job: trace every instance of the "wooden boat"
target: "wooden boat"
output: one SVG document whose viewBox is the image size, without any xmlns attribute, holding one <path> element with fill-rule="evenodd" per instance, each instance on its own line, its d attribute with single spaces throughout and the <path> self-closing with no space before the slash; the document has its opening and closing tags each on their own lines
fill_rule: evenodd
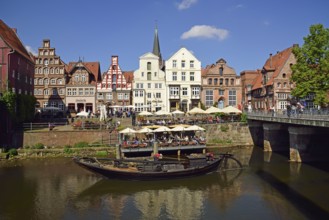
<svg viewBox="0 0 329 220">
<path fill-rule="evenodd" d="M 228 154 L 224 154 L 216 158 L 212 155 L 194 155 L 188 156 L 186 161 L 146 160 L 120 159 L 101 158 L 81 157 L 83 158 L 77 157 L 73 158 L 74 162 L 80 166 L 95 173 L 102 175 L 108 178 L 124 179 L 131 180 L 148 180 L 171 179 L 179 178 L 202 175 L 216 171 L 223 161 L 229 157 Z"/>
</svg>

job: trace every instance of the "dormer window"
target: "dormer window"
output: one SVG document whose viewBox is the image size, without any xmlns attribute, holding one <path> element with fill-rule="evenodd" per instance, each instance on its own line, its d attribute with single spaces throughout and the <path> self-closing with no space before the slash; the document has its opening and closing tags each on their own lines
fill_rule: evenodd
<svg viewBox="0 0 329 220">
<path fill-rule="evenodd" d="M 223 67 L 220 67 L 219 70 L 219 75 L 222 76 L 223 76 Z"/>
</svg>

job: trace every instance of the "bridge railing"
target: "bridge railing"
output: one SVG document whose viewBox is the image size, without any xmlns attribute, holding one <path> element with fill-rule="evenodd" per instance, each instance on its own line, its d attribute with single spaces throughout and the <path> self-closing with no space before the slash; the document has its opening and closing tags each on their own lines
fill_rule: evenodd
<svg viewBox="0 0 329 220">
<path fill-rule="evenodd" d="M 289 111 L 291 112 L 283 111 L 279 111 L 275 112 L 269 111 L 258 111 L 246 112 L 248 116 L 276 117 L 285 118 L 298 118 L 303 119 L 318 120 L 322 120 L 329 121 L 329 110 L 325 109 L 323 110 L 307 109 L 302 111 L 294 110 Z"/>
</svg>

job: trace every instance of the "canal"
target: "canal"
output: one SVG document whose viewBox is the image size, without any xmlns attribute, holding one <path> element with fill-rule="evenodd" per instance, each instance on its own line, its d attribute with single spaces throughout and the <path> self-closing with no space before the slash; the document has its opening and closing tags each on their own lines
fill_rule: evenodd
<svg viewBox="0 0 329 220">
<path fill-rule="evenodd" d="M 104 179 L 75 165 L 70 158 L 44 159 L 30 159 L 15 161 L 0 161 L 0 219 L 112 219 L 234 219 L 329 219 L 329 175 L 323 164 L 318 169 L 314 165 L 289 163 L 286 157 L 272 153 L 264 153 L 260 148 L 237 148 L 231 150 L 243 163 L 245 169 L 213 173 L 208 175 L 178 180 L 140 182 L 136 181 L 125 181 Z"/>
</svg>

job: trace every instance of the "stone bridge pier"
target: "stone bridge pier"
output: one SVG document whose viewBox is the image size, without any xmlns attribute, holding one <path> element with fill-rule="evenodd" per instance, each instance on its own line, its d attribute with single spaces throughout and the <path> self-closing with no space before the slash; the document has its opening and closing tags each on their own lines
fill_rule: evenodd
<svg viewBox="0 0 329 220">
<path fill-rule="evenodd" d="M 297 162 L 304 162 L 325 161 L 329 161 L 329 129 L 324 128 L 308 127 L 293 126 L 289 126 L 288 131 L 289 129 L 290 151 L 290 161 Z"/>
<path fill-rule="evenodd" d="M 263 122 L 259 121 L 250 120 L 249 122 L 248 120 L 248 125 L 250 132 L 254 145 L 260 147 L 264 147 L 264 137 Z"/>
<path fill-rule="evenodd" d="M 289 152 L 289 136 L 288 129 L 287 125 L 283 124 L 275 123 L 263 123 L 264 137 L 264 151 L 285 152 Z"/>
</svg>

